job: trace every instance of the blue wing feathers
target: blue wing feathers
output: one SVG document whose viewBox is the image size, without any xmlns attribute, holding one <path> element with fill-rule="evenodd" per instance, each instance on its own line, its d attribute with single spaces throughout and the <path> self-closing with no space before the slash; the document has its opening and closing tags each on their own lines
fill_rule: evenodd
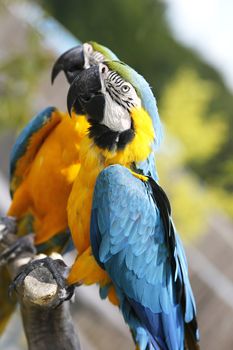
<svg viewBox="0 0 233 350">
<path fill-rule="evenodd" d="M 93 203 L 92 215 L 91 213 L 92 231 L 92 241 L 91 239 L 92 251 L 94 256 L 99 265 L 104 269 L 104 265 L 101 261 L 103 261 L 103 260 L 102 256 L 100 261 L 100 253 L 99 251 L 100 243 L 100 238 L 101 240 L 99 233 L 98 222 L 97 209 L 95 208 Z M 109 251 L 109 248 L 106 250 Z"/>
<path fill-rule="evenodd" d="M 119 165 L 113 165 L 102 171 L 97 180 L 93 200 L 93 206 L 91 222 L 91 241 L 93 253 L 98 262 L 108 273 L 116 288 L 125 320 L 138 338 L 144 342 L 147 336 L 147 347 L 150 343 L 153 349 L 183 350 L 184 346 L 184 318 L 179 296 L 183 293 L 179 291 L 179 287 L 184 289 L 186 307 L 185 312 L 185 321 L 189 322 L 195 315 L 195 305 L 188 277 L 186 259 L 179 239 L 175 236 L 168 238 L 173 240 L 171 246 L 168 246 L 167 236 L 164 229 L 163 218 L 151 195 L 147 185 L 132 175 L 128 169 Z M 175 261 L 177 272 L 177 283 L 174 277 L 174 267 L 170 257 L 172 245 L 176 246 L 172 254 L 176 254 Z M 145 332 L 142 337 L 141 332 L 143 328 Z"/>
</svg>

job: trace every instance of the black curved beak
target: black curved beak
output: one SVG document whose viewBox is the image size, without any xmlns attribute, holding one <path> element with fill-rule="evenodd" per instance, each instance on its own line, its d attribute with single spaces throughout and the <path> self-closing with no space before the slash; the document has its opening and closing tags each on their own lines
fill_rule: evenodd
<svg viewBox="0 0 233 350">
<path fill-rule="evenodd" d="M 104 95 L 101 91 L 102 86 L 100 77 L 99 66 L 95 65 L 79 73 L 71 85 L 68 92 L 67 99 L 67 108 L 70 115 L 73 106 L 76 111 L 76 104 L 81 105 L 82 108 L 88 116 L 89 118 L 99 122 L 104 118 L 105 99 Z"/>
<path fill-rule="evenodd" d="M 51 79 L 52 85 L 57 75 L 63 70 L 65 74 L 68 82 L 71 84 L 77 75 L 84 67 L 85 62 L 84 58 L 83 45 L 79 45 L 67 51 L 60 56 L 57 60 L 53 66 L 51 75 Z"/>
</svg>

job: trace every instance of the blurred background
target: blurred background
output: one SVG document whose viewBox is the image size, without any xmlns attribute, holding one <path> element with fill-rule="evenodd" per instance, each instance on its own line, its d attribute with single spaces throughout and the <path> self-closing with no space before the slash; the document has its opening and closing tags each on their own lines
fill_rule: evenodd
<svg viewBox="0 0 233 350">
<path fill-rule="evenodd" d="M 176 225 L 185 243 L 189 262 L 191 279 L 197 302 L 202 349 L 220 350 L 233 350 L 233 196 L 233 98 L 233 24 L 232 20 L 233 2 L 228 0 L 92 0 L 49 0 L 27 1 L 0 0 L 0 210 L 4 215 L 9 204 L 7 169 L 10 149 L 18 132 L 33 115 L 46 106 L 53 105 L 65 110 L 67 83 L 61 75 L 52 88 L 50 84 L 50 69 L 57 56 L 79 42 L 94 40 L 109 47 L 124 61 L 131 65 L 149 81 L 156 96 L 160 114 L 165 130 L 165 139 L 157 157 L 157 162 L 161 183 L 171 199 Z M 101 349 L 134 349 L 127 329 L 118 311 L 106 302 L 100 301 L 95 287 L 79 288 L 77 295 L 77 303 L 72 307 L 84 350 Z M 26 349 L 19 317 L 15 315 L 8 331 L 0 341 L 0 350 Z"/>
</svg>

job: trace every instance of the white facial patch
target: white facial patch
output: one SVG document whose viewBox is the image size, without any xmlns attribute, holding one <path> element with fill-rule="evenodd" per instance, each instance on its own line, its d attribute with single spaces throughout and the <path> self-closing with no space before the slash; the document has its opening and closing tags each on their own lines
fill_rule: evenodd
<svg viewBox="0 0 233 350">
<path fill-rule="evenodd" d="M 114 131 L 122 132 L 131 128 L 131 118 L 127 110 L 112 100 L 111 96 L 107 93 L 106 92 L 105 99 L 105 106 L 104 117 L 101 123 L 105 125 Z"/>
<path fill-rule="evenodd" d="M 141 101 L 136 92 L 133 86 L 129 83 L 124 81 L 121 77 L 109 70 L 109 68 L 104 64 L 99 64 L 99 68 L 101 79 L 102 91 L 105 96 L 105 106 L 104 117 L 101 124 L 105 125 L 114 131 L 122 132 L 131 128 L 131 117 L 129 111 L 131 109 L 134 107 L 141 107 Z"/>
</svg>

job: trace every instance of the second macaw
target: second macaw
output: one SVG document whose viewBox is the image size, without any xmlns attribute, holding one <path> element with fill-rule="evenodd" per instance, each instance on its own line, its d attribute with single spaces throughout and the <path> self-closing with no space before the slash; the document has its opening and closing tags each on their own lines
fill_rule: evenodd
<svg viewBox="0 0 233 350">
<path fill-rule="evenodd" d="M 170 204 L 165 193 L 157 183 L 157 175 L 155 165 L 155 150 L 161 141 L 162 130 L 155 99 L 149 86 L 145 79 L 128 66 L 119 62 L 107 62 L 90 68 L 80 73 L 71 85 L 67 98 L 69 111 L 78 102 L 86 112 L 90 126 L 89 131 L 80 144 L 80 170 L 72 188 L 68 203 L 68 223 L 78 255 L 68 278 L 69 284 L 82 283 L 88 284 L 100 283 L 102 297 L 108 295 L 112 302 L 119 305 L 125 319 L 131 330 L 138 349 L 171 350 L 198 349 L 198 334 L 195 303 L 188 276 L 187 264 L 182 245 L 172 220 Z"/>
<path fill-rule="evenodd" d="M 7 215 L 15 217 L 18 221 L 22 221 L 18 235 L 24 235 L 30 232 L 35 232 L 35 242 L 39 252 L 47 253 L 53 251 L 63 251 L 69 243 L 70 235 L 68 229 L 67 212 L 66 208 L 69 195 L 74 181 L 80 169 L 80 143 L 90 126 L 87 120 L 82 114 L 82 107 L 76 103 L 76 113 L 73 113 L 71 119 L 68 113 L 63 113 L 53 107 L 48 107 L 34 117 L 22 131 L 16 141 L 12 150 L 10 160 L 10 185 L 12 200 Z M 71 83 L 80 71 L 105 60 L 112 59 L 117 60 L 116 55 L 107 48 L 95 42 L 87 42 L 64 53 L 54 64 L 52 72 L 52 83 L 60 71 L 64 72 L 69 83 Z M 11 278 L 3 266 L 0 270 L 0 334 L 2 333 L 14 308 L 14 303 L 8 299 L 8 288 Z"/>
</svg>

